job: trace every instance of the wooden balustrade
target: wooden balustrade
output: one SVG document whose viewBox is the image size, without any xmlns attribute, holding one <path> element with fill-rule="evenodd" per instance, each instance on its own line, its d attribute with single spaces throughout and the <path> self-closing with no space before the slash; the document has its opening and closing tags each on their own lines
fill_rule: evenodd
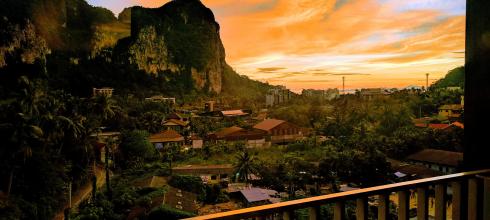
<svg viewBox="0 0 490 220">
<path fill-rule="evenodd" d="M 398 220 L 408 220 L 410 212 L 410 198 L 412 192 L 416 193 L 417 219 L 427 220 L 429 215 L 429 206 L 434 205 L 434 216 L 436 220 L 446 220 L 448 203 L 452 203 L 452 219 L 457 220 L 465 219 L 472 220 L 490 220 L 490 170 L 481 170 L 479 171 L 466 172 L 430 178 L 415 180 L 367 188 L 345 192 L 325 195 L 254 207 L 190 218 L 188 220 L 221 219 L 279 219 L 288 220 L 295 219 L 295 210 L 308 208 L 309 220 L 321 219 L 320 212 L 320 205 L 333 204 L 333 219 L 338 220 L 345 220 L 346 212 L 345 206 L 347 201 L 355 201 L 356 207 L 355 213 L 357 220 L 367 220 L 369 212 L 368 198 L 373 197 L 377 198 L 377 215 L 379 220 L 390 219 L 390 195 L 395 192 L 398 198 L 397 210 Z M 452 194 L 448 196 L 448 186 Z"/>
</svg>

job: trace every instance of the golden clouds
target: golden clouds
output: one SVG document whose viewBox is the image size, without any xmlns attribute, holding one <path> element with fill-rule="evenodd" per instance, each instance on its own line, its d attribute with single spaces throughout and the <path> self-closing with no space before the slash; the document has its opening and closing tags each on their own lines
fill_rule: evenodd
<svg viewBox="0 0 490 220">
<path fill-rule="evenodd" d="M 453 51 L 464 51 L 465 18 L 464 14 L 454 12 L 454 7 L 464 5 L 464 0 L 452 0 L 450 4 L 442 0 L 434 0 L 429 4 L 425 1 L 387 0 L 202 0 L 205 5 L 212 9 L 221 27 L 221 37 L 226 48 L 227 60 L 239 73 L 248 75 L 252 78 L 276 84 L 284 84 L 293 89 L 336 87 L 340 86 L 341 74 L 350 73 L 360 73 L 355 75 L 349 75 L 349 88 L 387 86 L 402 86 L 412 84 L 423 84 L 419 80 L 427 71 L 436 77 L 442 77 L 448 70 L 463 64 L 464 58 L 460 56 L 454 56 Z M 146 7 L 158 7 L 169 0 L 133 0 Z M 316 73 L 310 69 L 322 69 Z"/>
</svg>

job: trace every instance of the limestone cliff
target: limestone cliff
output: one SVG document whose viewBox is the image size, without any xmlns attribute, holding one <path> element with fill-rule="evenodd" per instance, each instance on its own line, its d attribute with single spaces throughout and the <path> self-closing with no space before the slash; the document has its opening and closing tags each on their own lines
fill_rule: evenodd
<svg viewBox="0 0 490 220">
<path fill-rule="evenodd" d="M 154 75 L 162 73 L 169 74 L 186 74 L 191 76 L 194 88 L 204 91 L 220 93 L 222 89 L 222 78 L 226 64 L 224 48 L 219 35 L 219 25 L 215 20 L 213 13 L 198 0 L 174 0 L 156 9 L 149 9 L 135 6 L 131 10 L 131 35 L 127 49 L 128 61 L 139 69 Z"/>
</svg>

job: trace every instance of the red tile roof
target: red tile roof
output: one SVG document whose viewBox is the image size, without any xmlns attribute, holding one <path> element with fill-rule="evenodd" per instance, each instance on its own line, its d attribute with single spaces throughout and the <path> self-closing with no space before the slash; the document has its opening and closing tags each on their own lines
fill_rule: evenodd
<svg viewBox="0 0 490 220">
<path fill-rule="evenodd" d="M 451 124 L 429 124 L 428 127 L 434 129 L 439 129 L 443 130 L 448 128 L 452 126 Z"/>
<path fill-rule="evenodd" d="M 451 124 L 453 125 L 460 128 L 464 129 L 464 124 L 460 122 L 457 121 Z"/>
<path fill-rule="evenodd" d="M 448 151 L 433 149 L 426 149 L 413 154 L 408 156 L 407 159 L 416 161 L 425 162 L 442 165 L 446 165 L 455 167 L 458 166 L 459 162 L 463 160 L 463 153 L 457 152 Z"/>
<path fill-rule="evenodd" d="M 254 128 L 266 131 L 269 131 L 274 128 L 281 124 L 286 122 L 286 121 L 275 119 L 267 119 L 255 125 Z"/>
<path fill-rule="evenodd" d="M 463 107 L 459 104 L 451 104 L 447 105 L 443 105 L 438 108 L 441 110 L 461 110 L 462 108 Z"/>
</svg>

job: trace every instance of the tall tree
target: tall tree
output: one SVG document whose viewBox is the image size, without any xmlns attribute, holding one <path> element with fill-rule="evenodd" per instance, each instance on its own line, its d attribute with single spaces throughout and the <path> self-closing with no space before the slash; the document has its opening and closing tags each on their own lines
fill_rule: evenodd
<svg viewBox="0 0 490 220">
<path fill-rule="evenodd" d="M 234 166 L 236 175 L 238 176 L 238 180 L 241 181 L 245 181 L 243 182 L 248 183 L 250 178 L 252 174 L 256 174 L 258 173 L 257 160 L 256 154 L 251 154 L 246 150 L 242 152 L 239 152 L 235 157 L 235 162 Z"/>
</svg>

